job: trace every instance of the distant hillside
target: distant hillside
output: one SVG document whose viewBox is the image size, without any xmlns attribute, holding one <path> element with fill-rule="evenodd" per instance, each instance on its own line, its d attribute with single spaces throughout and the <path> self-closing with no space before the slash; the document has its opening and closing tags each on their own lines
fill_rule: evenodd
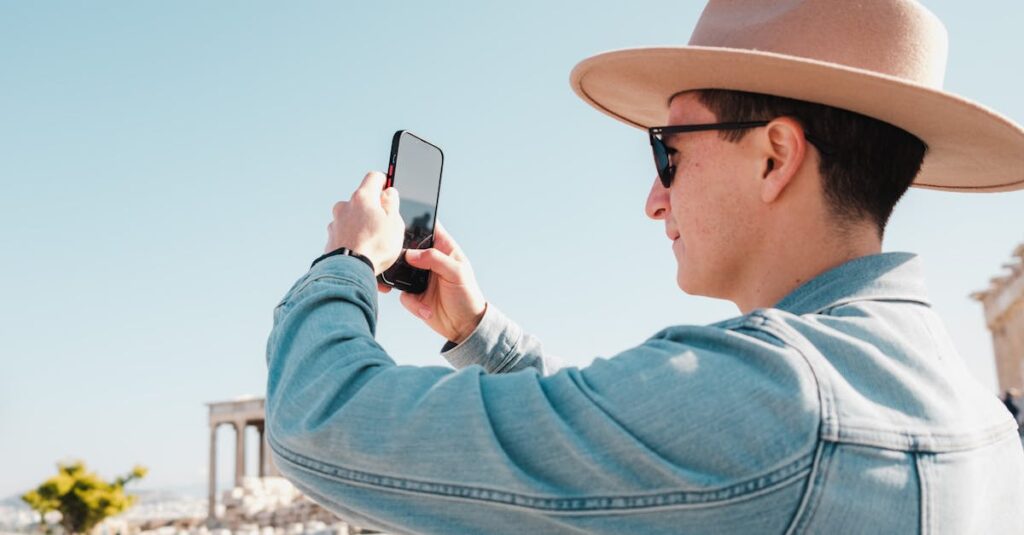
<svg viewBox="0 0 1024 535">
<path fill-rule="evenodd" d="M 0 501 L 0 506 L 3 506 L 11 508 L 23 508 L 27 510 L 29 509 L 28 505 L 20 498 L 21 494 L 15 494 L 1 500 Z"/>
</svg>

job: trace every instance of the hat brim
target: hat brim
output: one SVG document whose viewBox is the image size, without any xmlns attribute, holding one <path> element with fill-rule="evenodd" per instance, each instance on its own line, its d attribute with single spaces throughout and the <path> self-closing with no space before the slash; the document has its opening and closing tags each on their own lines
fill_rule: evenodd
<svg viewBox="0 0 1024 535">
<path fill-rule="evenodd" d="M 836 64 L 766 52 L 712 47 L 685 46 L 627 49 L 603 53 L 586 59 L 576 65 L 569 77 L 574 91 L 592 106 L 616 119 L 639 128 L 663 125 L 667 119 L 670 97 L 682 91 L 707 88 L 728 89 L 769 94 L 824 104 L 852 111 L 893 124 L 919 137 L 929 146 L 922 168 L 913 185 L 918 187 L 965 192 L 987 192 L 1010 191 L 1024 188 L 1024 129 L 1009 119 L 981 105 L 955 95 L 890 76 Z"/>
</svg>

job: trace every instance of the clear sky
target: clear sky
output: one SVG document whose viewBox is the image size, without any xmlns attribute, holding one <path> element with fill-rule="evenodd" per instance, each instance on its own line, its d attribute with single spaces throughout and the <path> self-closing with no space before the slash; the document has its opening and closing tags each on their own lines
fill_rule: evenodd
<svg viewBox="0 0 1024 535">
<path fill-rule="evenodd" d="M 699 2 L 347 2 L 3 2 L 0 7 L 0 296 L 0 498 L 29 489 L 54 472 L 56 460 L 76 456 L 110 479 L 140 462 L 152 469 L 142 487 L 204 488 L 208 455 L 207 402 L 265 392 L 265 345 L 274 305 L 322 250 L 333 202 L 347 198 L 367 170 L 384 170 L 393 131 L 408 128 L 445 149 L 445 168 L 438 214 L 472 260 L 486 298 L 544 341 L 546 349 L 577 365 L 630 348 L 669 324 L 714 322 L 738 313 L 730 303 L 683 295 L 675 285 L 675 263 L 661 223 L 645 218 L 642 207 L 654 174 L 646 135 L 592 110 L 572 93 L 567 78 L 575 62 L 600 51 L 631 46 L 685 43 L 702 7 Z M 996 390 L 990 337 L 970 292 L 984 288 L 1024 235 L 1024 193 L 964 195 L 913 190 L 897 208 L 885 249 L 917 251 L 925 261 L 933 301 L 978 380 Z M 945 87 L 1023 123 L 1024 2 L 926 2 L 948 25 L 951 44 Z M 442 365 L 441 339 L 404 310 L 395 293 L 381 298 L 379 339 L 400 364 Z M 220 481 L 231 480 L 232 431 L 221 429 Z"/>
</svg>

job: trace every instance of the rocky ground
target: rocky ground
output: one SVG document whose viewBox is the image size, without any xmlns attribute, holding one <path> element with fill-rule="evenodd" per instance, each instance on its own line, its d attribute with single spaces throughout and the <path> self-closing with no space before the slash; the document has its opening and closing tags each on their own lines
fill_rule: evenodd
<svg viewBox="0 0 1024 535">
<path fill-rule="evenodd" d="M 98 527 L 92 535 L 348 535 L 380 532 L 365 530 L 348 524 L 304 496 L 286 479 L 278 477 L 244 478 L 242 485 L 223 492 L 217 507 L 216 518 L 208 519 L 208 501 L 204 498 L 178 496 L 171 494 L 149 493 L 140 497 L 139 502 L 126 513 L 107 520 Z M 41 533 L 38 514 L 16 500 L 6 500 L 0 504 L 0 535 Z M 59 514 L 49 513 L 47 520 L 54 535 L 60 535 Z"/>
</svg>

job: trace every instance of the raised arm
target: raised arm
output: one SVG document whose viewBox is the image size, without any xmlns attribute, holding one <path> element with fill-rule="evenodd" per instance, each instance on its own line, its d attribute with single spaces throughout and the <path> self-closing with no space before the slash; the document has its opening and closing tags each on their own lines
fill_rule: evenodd
<svg viewBox="0 0 1024 535">
<path fill-rule="evenodd" d="M 798 505 L 813 456 L 818 419 L 814 384 L 801 373 L 799 357 L 776 345 L 729 330 L 701 327 L 664 331 L 643 344 L 609 359 L 598 358 L 586 369 L 565 368 L 545 378 L 533 366 L 511 373 L 489 374 L 475 364 L 463 368 L 398 366 L 374 339 L 378 294 L 371 269 L 354 257 L 338 256 L 323 260 L 297 282 L 274 311 L 274 327 L 268 340 L 267 431 L 274 460 L 281 472 L 311 498 L 351 522 L 395 533 L 679 533 L 734 523 L 736 532 L 779 531 Z"/>
</svg>

